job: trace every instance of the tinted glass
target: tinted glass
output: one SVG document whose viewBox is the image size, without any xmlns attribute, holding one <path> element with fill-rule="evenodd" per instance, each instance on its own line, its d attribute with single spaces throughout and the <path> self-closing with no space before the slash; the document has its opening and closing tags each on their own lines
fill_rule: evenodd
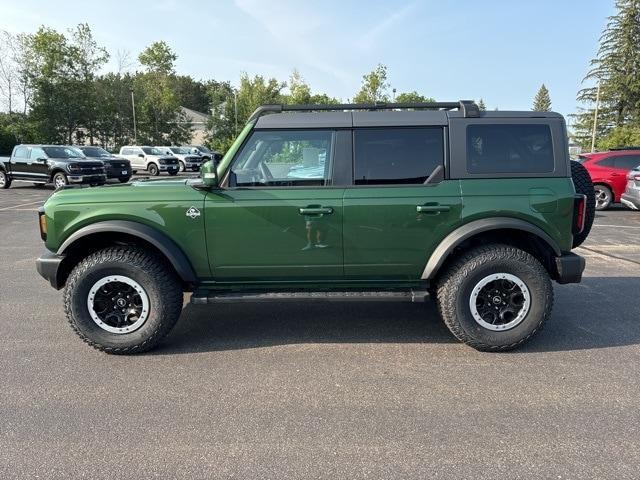
<svg viewBox="0 0 640 480">
<path fill-rule="evenodd" d="M 168 150 L 166 147 L 145 147 L 141 149 L 146 153 L 146 154 L 158 156 L 166 155 Z"/>
<path fill-rule="evenodd" d="M 467 169 L 468 173 L 485 174 L 507 174 L 548 173 L 554 170 L 553 144 L 550 128 L 546 125 L 525 125 L 487 124 L 485 125 L 468 125 L 467 130 Z"/>
<path fill-rule="evenodd" d="M 44 147 L 44 150 L 49 158 L 85 158 L 81 151 L 75 148 L 70 147 L 56 146 L 51 147 Z"/>
<path fill-rule="evenodd" d="M 606 158 L 605 158 L 595 162 L 596 165 L 603 167 L 615 167 L 615 157 L 608 157 Z"/>
<path fill-rule="evenodd" d="M 359 185 L 408 184 L 422 184 L 438 165 L 444 165 L 443 130 L 439 127 L 418 128 L 386 128 L 358 129 L 354 131 L 354 184 Z"/>
<path fill-rule="evenodd" d="M 640 164 L 640 155 L 625 155 L 623 156 L 619 156 L 615 158 L 615 167 L 620 169 L 629 170 L 633 169 Z"/>
<path fill-rule="evenodd" d="M 92 157 L 107 157 L 112 155 L 107 151 L 102 148 L 98 147 L 82 147 L 81 149 L 83 153 L 87 156 Z"/>
<path fill-rule="evenodd" d="M 333 135 L 332 131 L 311 130 L 301 131 L 255 131 L 236 159 L 232 168 L 237 186 L 320 186 L 328 184 L 330 177 L 330 173 Z"/>
</svg>

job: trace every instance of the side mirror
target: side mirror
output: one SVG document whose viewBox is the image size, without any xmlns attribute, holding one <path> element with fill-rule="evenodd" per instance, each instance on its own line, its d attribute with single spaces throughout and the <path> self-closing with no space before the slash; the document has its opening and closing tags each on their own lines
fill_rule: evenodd
<svg viewBox="0 0 640 480">
<path fill-rule="evenodd" d="M 36 162 L 46 163 L 47 159 L 42 157 L 36 159 Z"/>
<path fill-rule="evenodd" d="M 137 155 L 139 156 L 137 157 L 144 158 L 144 154 L 141 153 Z"/>
<path fill-rule="evenodd" d="M 200 170 L 200 176 L 204 186 L 209 187 L 217 187 L 219 184 L 219 180 L 217 174 L 216 164 L 212 161 L 208 161 L 203 163 Z"/>
</svg>

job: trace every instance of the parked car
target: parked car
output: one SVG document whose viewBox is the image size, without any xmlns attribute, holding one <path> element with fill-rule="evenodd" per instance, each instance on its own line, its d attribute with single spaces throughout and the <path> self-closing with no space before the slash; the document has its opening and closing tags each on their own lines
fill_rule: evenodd
<svg viewBox="0 0 640 480">
<path fill-rule="evenodd" d="M 103 148 L 95 146 L 78 146 L 77 148 L 83 152 L 83 154 L 89 158 L 99 160 L 104 162 L 107 179 L 117 178 L 121 183 L 125 183 L 129 181 L 132 175 L 132 169 L 130 161 L 124 158 L 118 157 L 112 154 Z"/>
<path fill-rule="evenodd" d="M 220 152 L 214 151 L 205 146 L 199 145 L 187 145 L 183 147 L 190 149 L 191 153 L 202 156 L 204 160 L 213 160 L 217 163 L 224 157 Z"/>
<path fill-rule="evenodd" d="M 79 150 L 71 146 L 49 145 L 24 145 L 15 146 L 8 160 L 0 162 L 0 188 L 9 188 L 13 181 L 33 183 L 38 186 L 42 186 L 52 182 L 57 190 L 69 184 L 80 184 L 101 185 L 106 182 L 106 177 L 104 163 L 97 160 L 89 159 Z"/>
<path fill-rule="evenodd" d="M 157 176 L 162 172 L 166 172 L 170 175 L 177 175 L 179 171 L 179 161 L 174 155 L 167 155 L 165 150 L 157 147 L 145 146 L 123 146 L 120 150 L 119 156 L 126 158 L 130 161 L 134 174 L 139 170 L 146 170 L 151 176 Z"/>
<path fill-rule="evenodd" d="M 636 148 L 625 148 L 623 149 L 616 149 L 604 152 L 582 154 L 578 156 L 578 161 L 586 168 L 590 175 L 596 192 L 596 210 L 605 210 L 613 203 L 621 202 L 621 195 L 625 190 L 627 183 L 627 175 L 629 171 L 640 164 L 640 149 Z"/>
<path fill-rule="evenodd" d="M 626 187 L 624 192 L 621 196 L 621 202 L 628 207 L 634 210 L 640 210 L 640 165 L 637 166 L 628 173 Z"/>
<path fill-rule="evenodd" d="M 174 156 L 180 161 L 180 171 L 184 172 L 188 170 L 194 171 L 198 171 L 200 168 L 204 159 L 202 155 L 193 153 L 192 150 L 186 147 L 171 146 L 167 147 L 156 147 L 162 149 L 166 149 L 166 154 Z"/>
<path fill-rule="evenodd" d="M 118 355 L 152 349 L 173 327 L 182 311 L 184 291 L 192 292 L 191 302 L 199 304 L 267 301 L 360 300 L 421 302 L 433 295 L 445 324 L 458 339 L 479 350 L 498 351 L 514 349 L 535 335 L 551 315 L 554 293 L 552 279 L 561 284 L 580 282 L 586 260 L 570 251 L 585 240 L 593 221 L 594 193 L 588 173 L 579 163 L 569 161 L 565 122 L 561 115 L 549 112 L 483 112 L 471 101 L 419 104 L 308 106 L 308 112 L 277 114 L 291 107 L 268 105 L 256 110 L 218 168 L 206 161 L 198 178 L 175 181 L 146 179 L 89 191 L 64 191 L 50 198 L 39 212 L 39 227 L 47 249 L 37 262 L 37 270 L 56 289 L 64 288 L 65 313 L 74 331 L 93 348 Z"/>
</svg>

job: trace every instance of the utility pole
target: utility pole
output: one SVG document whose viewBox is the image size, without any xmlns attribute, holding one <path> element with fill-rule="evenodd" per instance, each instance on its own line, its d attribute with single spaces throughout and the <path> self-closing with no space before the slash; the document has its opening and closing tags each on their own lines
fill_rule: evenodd
<svg viewBox="0 0 640 480">
<path fill-rule="evenodd" d="M 237 98 L 237 92 L 234 88 L 233 92 L 234 96 L 234 111 L 235 131 L 236 136 L 238 133 L 238 117 Z"/>
<path fill-rule="evenodd" d="M 393 88 L 392 91 L 392 102 L 395 103 L 396 89 L 397 88 Z"/>
<path fill-rule="evenodd" d="M 600 97 L 601 86 L 601 82 L 599 81 L 597 89 L 596 104 L 594 114 L 593 127 L 592 131 L 591 152 L 595 152 L 595 147 L 596 133 L 598 116 Z"/>
<path fill-rule="evenodd" d="M 134 139 L 134 144 L 137 145 L 137 133 L 136 116 L 135 105 L 134 92 L 132 88 L 130 91 L 131 95 L 132 107 L 133 119 Z"/>
</svg>

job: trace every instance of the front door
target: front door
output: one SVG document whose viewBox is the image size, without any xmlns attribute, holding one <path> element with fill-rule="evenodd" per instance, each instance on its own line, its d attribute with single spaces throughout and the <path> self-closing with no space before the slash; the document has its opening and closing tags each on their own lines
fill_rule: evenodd
<svg viewBox="0 0 640 480">
<path fill-rule="evenodd" d="M 354 185 L 346 190 L 344 200 L 345 279 L 414 281 L 420 279 L 429 256 L 439 241 L 460 219 L 462 206 L 459 181 L 444 180 L 444 133 L 442 127 L 391 127 L 389 128 L 354 129 Z M 435 171 L 434 176 L 426 184 L 427 178 Z"/>
<path fill-rule="evenodd" d="M 45 182 L 49 181 L 47 160 L 47 156 L 43 148 L 39 147 L 32 147 L 30 153 L 29 162 L 27 167 L 33 181 Z"/>
<path fill-rule="evenodd" d="M 333 148 L 335 132 L 328 130 L 255 130 L 235 158 L 224 187 L 207 194 L 205 216 L 210 264 L 216 281 L 266 282 L 271 281 L 338 280 L 343 278 L 343 202 L 344 187 L 332 187 Z"/>
</svg>

